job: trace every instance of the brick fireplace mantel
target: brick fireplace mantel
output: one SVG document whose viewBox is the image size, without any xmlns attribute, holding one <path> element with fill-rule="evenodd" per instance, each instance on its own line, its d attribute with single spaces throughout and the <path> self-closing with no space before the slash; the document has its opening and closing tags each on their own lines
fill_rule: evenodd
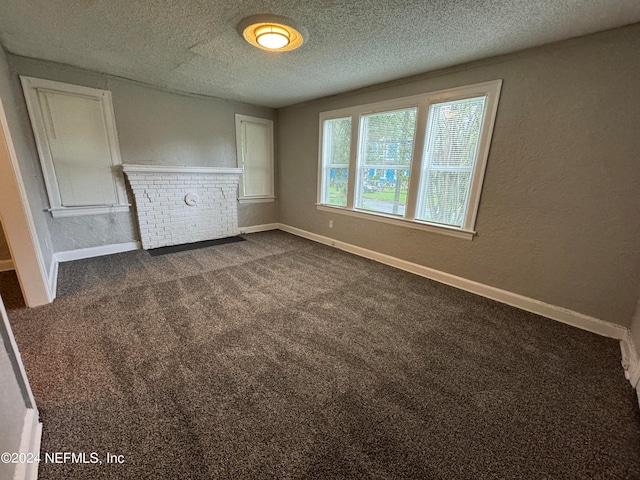
<svg viewBox="0 0 640 480">
<path fill-rule="evenodd" d="M 238 186 L 242 170 L 238 168 L 143 165 L 124 164 L 123 169 L 134 194 L 142 244 L 144 249 L 148 249 L 226 237 L 238 234 L 237 204 Z"/>
</svg>

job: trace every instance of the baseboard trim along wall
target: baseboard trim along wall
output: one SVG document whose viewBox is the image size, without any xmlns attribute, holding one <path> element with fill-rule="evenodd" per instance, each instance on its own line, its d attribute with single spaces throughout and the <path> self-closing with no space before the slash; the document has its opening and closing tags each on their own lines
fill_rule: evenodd
<svg viewBox="0 0 640 480">
<path fill-rule="evenodd" d="M 535 299 L 487 285 L 374 251 L 297 228 L 284 224 L 280 224 L 279 229 L 292 234 L 327 245 L 391 266 L 509 305 L 533 313 L 594 333 L 620 341 L 623 368 L 627 377 L 635 388 L 640 377 L 640 366 L 638 362 L 638 356 L 632 341 L 630 332 L 628 328 L 561 307 L 549 304 Z M 636 377 L 636 383 L 632 382 Z"/>
<path fill-rule="evenodd" d="M 256 226 L 239 227 L 240 234 L 245 234 L 256 233 L 266 231 L 279 229 L 280 224 L 276 223 L 269 223 L 271 224 L 254 225 Z"/>
<path fill-rule="evenodd" d="M 621 341 L 621 345 L 624 363 L 626 361 L 625 373 L 631 384 L 640 390 L 640 352 L 638 351 L 638 347 L 633 340 L 630 329 L 628 330 L 626 338 Z"/>
<path fill-rule="evenodd" d="M 42 424 L 39 420 L 38 410 L 29 407 L 25 413 L 22 436 L 18 453 L 35 458 L 40 454 L 40 450 L 42 433 Z M 38 471 L 38 461 L 30 463 L 17 463 L 14 475 L 14 480 L 36 480 Z"/>
<path fill-rule="evenodd" d="M 54 255 L 57 262 L 63 262 L 96 257 L 135 250 L 141 248 L 141 243 L 137 241 L 130 242 L 93 247 L 66 251 L 56 252 Z"/>
<path fill-rule="evenodd" d="M 9 271 L 11 271 L 15 269 L 14 264 L 12 259 L 7 259 L 3 260 L 0 260 L 0 272 Z"/>
<path fill-rule="evenodd" d="M 52 256 L 49 269 L 48 284 L 51 300 L 52 302 L 56 297 L 57 288 L 58 268 L 58 263 L 55 252 Z"/>
<path fill-rule="evenodd" d="M 49 273 L 49 288 L 54 299 L 56 296 L 57 289 L 58 267 L 59 263 L 120 253 L 140 249 L 141 247 L 141 242 L 140 241 L 129 242 L 72 250 L 57 252 L 53 254 Z"/>
</svg>

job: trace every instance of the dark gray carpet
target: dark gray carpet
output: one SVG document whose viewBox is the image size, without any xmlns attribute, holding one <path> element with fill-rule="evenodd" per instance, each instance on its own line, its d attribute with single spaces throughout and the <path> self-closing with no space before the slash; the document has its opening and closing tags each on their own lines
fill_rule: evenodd
<svg viewBox="0 0 640 480">
<path fill-rule="evenodd" d="M 152 258 L 143 250 L 60 265 L 59 297 L 52 306 L 14 310 L 9 314 L 44 423 L 43 450 L 124 454 L 125 465 L 41 464 L 41 479 L 239 479 L 304 478 L 545 479 L 640 478 L 640 414 L 634 393 L 622 374 L 619 343 L 321 245 L 276 231 L 245 236 L 248 241 Z"/>
</svg>

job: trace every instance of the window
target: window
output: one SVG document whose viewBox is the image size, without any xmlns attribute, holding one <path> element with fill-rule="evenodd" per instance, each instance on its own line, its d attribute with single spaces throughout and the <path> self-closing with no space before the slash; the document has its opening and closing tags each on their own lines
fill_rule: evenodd
<svg viewBox="0 0 640 480">
<path fill-rule="evenodd" d="M 338 118 L 325 121 L 325 132 L 322 149 L 323 157 L 322 183 L 324 186 L 322 194 L 323 202 L 330 205 L 342 206 L 346 206 L 347 198 L 347 188 L 349 173 L 350 143 L 351 137 L 351 118 Z"/>
<path fill-rule="evenodd" d="M 474 234 L 475 222 L 501 84 L 501 80 L 373 104 L 320 113 L 320 163 L 318 208 L 420 229 L 439 232 L 470 239 Z"/>
<path fill-rule="evenodd" d="M 117 168 L 121 163 L 110 92 L 84 87 L 23 76 L 21 80 L 34 133 L 50 204 L 50 211 L 54 217 L 108 213 L 129 210 L 123 176 Z"/>
<path fill-rule="evenodd" d="M 236 125 L 237 159 L 238 167 L 243 169 L 242 181 L 240 186 L 239 199 L 240 203 L 264 202 L 275 201 L 274 182 L 273 141 L 273 122 L 269 120 L 236 114 Z"/>
<path fill-rule="evenodd" d="M 411 165 L 417 108 L 413 107 L 408 109 L 364 115 L 361 118 L 361 139 L 358 157 L 358 179 L 355 204 L 357 208 L 396 215 L 404 215 Z"/>
</svg>

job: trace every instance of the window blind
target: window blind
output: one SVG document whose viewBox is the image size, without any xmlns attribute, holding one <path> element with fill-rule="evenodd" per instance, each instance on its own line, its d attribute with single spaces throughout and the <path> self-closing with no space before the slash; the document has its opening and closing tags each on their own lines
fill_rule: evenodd
<svg viewBox="0 0 640 480">
<path fill-rule="evenodd" d="M 429 112 L 426 149 L 416 218 L 436 223 L 461 227 L 465 218 L 473 170 L 478 148 L 486 97 L 479 97 L 450 102 L 439 103 L 431 105 Z"/>
<path fill-rule="evenodd" d="M 272 195 L 271 188 L 271 159 L 270 155 L 271 147 L 270 129 L 267 125 L 256 123 L 246 122 L 242 122 L 243 148 L 243 169 L 244 167 L 243 180 L 244 196 L 248 197 L 255 196 L 265 196 Z"/>
</svg>

